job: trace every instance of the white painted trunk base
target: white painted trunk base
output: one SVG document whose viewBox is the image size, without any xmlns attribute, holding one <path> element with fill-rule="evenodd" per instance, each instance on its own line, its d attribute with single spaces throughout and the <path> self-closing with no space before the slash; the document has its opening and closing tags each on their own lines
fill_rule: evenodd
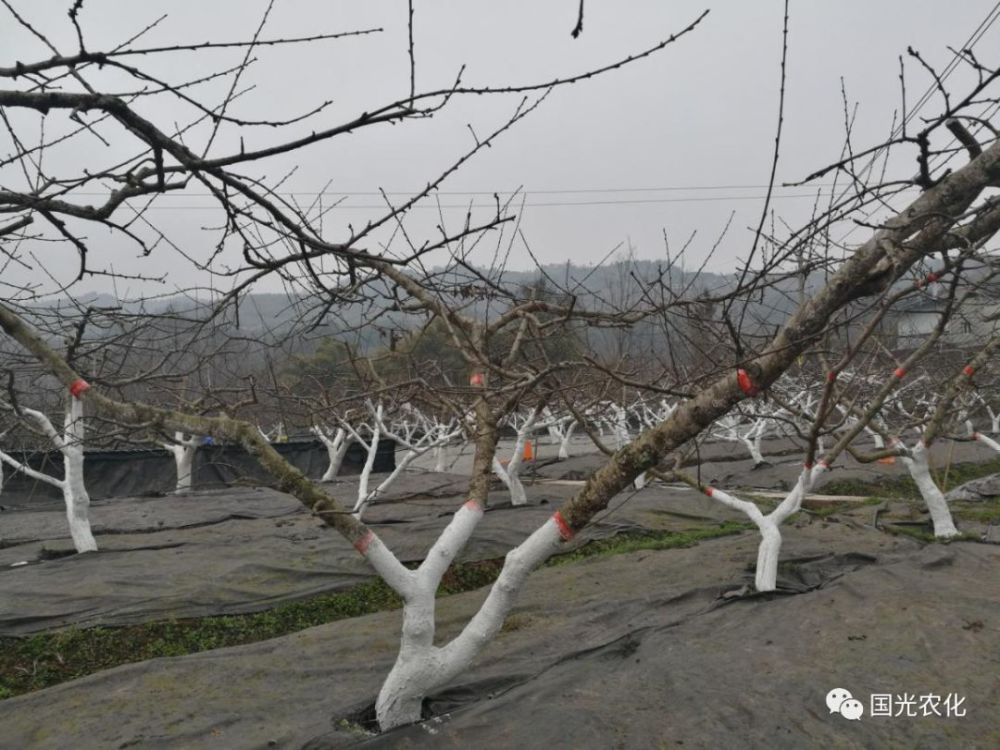
<svg viewBox="0 0 1000 750">
<path fill-rule="evenodd" d="M 174 433 L 174 442 L 162 444 L 165 449 L 171 453 L 175 461 L 176 475 L 175 494 L 181 494 L 189 492 L 192 488 L 194 458 L 200 444 L 197 437 L 179 431 Z"/>
<path fill-rule="evenodd" d="M 518 431 L 510 461 L 504 466 L 497 456 L 493 457 L 492 466 L 494 473 L 509 491 L 512 505 L 517 506 L 527 505 L 527 498 L 525 489 L 520 479 L 520 472 L 523 462 L 525 444 L 532 434 L 536 420 L 536 410 L 532 409 Z"/>
<path fill-rule="evenodd" d="M 506 468 L 495 456 L 493 462 L 493 469 L 494 473 L 501 481 L 509 492 L 512 505 L 517 506 L 522 506 L 527 505 L 526 489 L 520 479 L 519 474 L 520 460 L 516 465 L 513 458 Z"/>
<path fill-rule="evenodd" d="M 776 590 L 776 579 L 782 541 L 780 526 L 789 517 L 800 509 L 803 498 L 810 490 L 821 473 L 827 469 L 826 464 L 820 463 L 814 467 L 803 469 L 795 486 L 775 509 L 765 516 L 753 502 L 739 499 L 712 486 L 706 489 L 706 494 L 730 508 L 742 511 L 756 524 L 761 535 L 758 551 L 755 575 L 755 589 L 763 593 Z"/>
<path fill-rule="evenodd" d="M 928 461 L 927 448 L 921 440 L 908 454 L 903 456 L 903 461 L 921 494 L 931 516 L 935 536 L 939 538 L 951 538 L 960 534 L 953 521 L 951 513 L 946 500 L 931 476 Z"/>
<path fill-rule="evenodd" d="M 400 592 L 404 598 L 403 636 L 399 655 L 377 698 L 376 715 L 380 728 L 384 731 L 421 720 L 421 703 L 429 693 L 446 684 L 468 668 L 472 661 L 497 634 L 528 574 L 556 551 L 564 538 L 565 526 L 551 518 L 525 541 L 506 556 L 504 567 L 482 606 L 459 635 L 446 645 L 439 647 L 433 645 L 435 592 L 441 577 L 453 558 L 465 543 L 482 516 L 482 510 L 470 502 L 463 506 L 435 544 L 424 563 L 415 571 L 406 570 L 394 559 L 375 537 L 368 546 L 366 556 L 381 574 L 385 568 L 392 579 L 400 581 Z M 373 551 L 382 560 L 377 564 L 373 557 Z"/>
<path fill-rule="evenodd" d="M 343 427 L 339 427 L 332 438 L 327 435 L 324 430 L 317 426 L 313 426 L 312 431 L 324 445 L 328 453 L 328 466 L 321 478 L 323 482 L 333 481 L 338 475 L 347 451 L 350 445 L 346 431 Z"/>
<path fill-rule="evenodd" d="M 59 479 L 35 470 L 0 450 L 0 460 L 29 476 L 58 488 L 63 495 L 69 529 L 77 553 L 96 551 L 98 547 L 90 526 L 89 517 L 90 498 L 84 483 L 84 455 L 83 444 L 85 433 L 82 402 L 74 397 L 70 397 L 64 420 L 64 431 L 61 436 L 44 413 L 28 408 L 22 409 L 23 414 L 34 422 L 62 454 L 64 465 L 64 479 Z"/>
<path fill-rule="evenodd" d="M 70 397 L 69 401 L 70 405 L 66 415 L 64 435 L 60 449 L 63 455 L 65 473 L 63 491 L 71 536 L 77 553 L 95 551 L 98 547 L 91 530 L 89 518 L 90 499 L 84 483 L 84 435 L 83 404 L 78 398 Z"/>
<path fill-rule="evenodd" d="M 196 448 L 185 446 L 179 446 L 180 449 L 174 453 L 177 475 L 177 479 L 175 493 L 184 493 L 188 492 L 192 489 L 193 469 Z"/>
</svg>

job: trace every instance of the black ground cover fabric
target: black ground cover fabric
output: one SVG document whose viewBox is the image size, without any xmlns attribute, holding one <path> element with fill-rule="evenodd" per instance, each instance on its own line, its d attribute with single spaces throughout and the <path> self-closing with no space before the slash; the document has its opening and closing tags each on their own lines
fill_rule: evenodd
<svg viewBox="0 0 1000 750">
<path fill-rule="evenodd" d="M 371 570 L 347 542 L 313 518 L 291 497 L 267 488 L 230 488 L 181 495 L 115 499 L 93 503 L 92 522 L 100 552 L 74 556 L 62 510 L 10 511 L 0 514 L 0 635 L 23 635 L 66 626 L 120 625 L 157 620 L 258 611 L 282 602 L 342 590 L 372 576 Z M 451 475 L 412 472 L 403 476 L 365 518 L 403 561 L 419 561 L 461 504 L 467 479 Z M 740 519 L 739 515 L 691 491 L 651 488 L 641 493 L 622 493 L 575 544 L 625 531 L 678 531 Z M 536 485 L 530 488 L 531 507 L 512 508 L 500 491 L 491 496 L 491 506 L 460 560 L 501 558 L 548 518 L 577 488 L 563 485 Z M 345 478 L 328 487 L 347 504 L 357 493 L 357 479 Z"/>
<path fill-rule="evenodd" d="M 469 747 L 510 748 L 813 747 L 995 748 L 1000 658 L 1000 551 L 996 544 L 926 544 L 875 529 L 926 524 L 926 513 L 909 503 L 895 502 L 841 509 L 827 518 L 804 513 L 785 526 L 777 595 L 747 595 L 759 536 L 752 531 L 682 549 L 593 558 L 535 572 L 500 635 L 466 674 L 428 701 L 429 720 L 379 737 L 366 736 L 354 722 L 365 717 L 398 649 L 400 613 L 389 612 L 333 623 L 262 643 L 121 667 L 0 703 L 0 748 L 214 748 Z M 269 489 L 231 488 L 178 496 L 116 499 L 94 503 L 94 524 L 103 552 L 71 557 L 61 509 L 21 510 L 0 513 L 0 634 L 22 636 L 70 625 L 120 624 L 263 609 L 285 601 L 344 588 L 372 575 L 353 549 L 286 496 Z M 460 476 L 412 472 L 369 512 L 372 524 L 403 560 L 418 561 L 462 500 L 466 479 Z M 621 494 L 576 543 L 624 531 L 687 530 L 745 518 L 692 491 L 654 486 Z M 579 486 L 549 481 L 530 486 L 531 507 L 511 508 L 498 491 L 463 559 L 499 558 L 547 518 Z M 967 698 L 965 718 L 870 719 L 850 723 L 826 710 L 822 697 L 835 686 L 867 697 L 872 692 L 960 693 Z M 484 590 L 438 600 L 438 640 L 457 634 L 486 595 Z M 741 476 L 733 472 L 733 484 L 779 487 L 798 473 L 795 462 L 786 460 Z M 346 502 L 356 493 L 356 481 L 346 477 L 329 488 Z M 958 522 L 990 541 L 995 525 Z"/>
<path fill-rule="evenodd" d="M 291 497 L 267 488 L 235 487 L 180 495 L 109 499 L 93 503 L 92 522 L 101 552 L 75 557 L 62 509 L 15 509 L 0 513 L 0 635 L 25 635 L 65 626 L 120 625 L 157 620 L 260 611 L 281 602 L 342 590 L 371 576 L 371 571 L 339 535 L 321 526 Z M 468 479 L 457 475 L 415 471 L 404 474 L 365 517 L 402 560 L 419 561 L 462 502 Z M 640 492 L 629 490 L 619 494 L 574 544 L 623 532 L 682 531 L 715 526 L 726 521 L 746 522 L 746 517 L 689 489 L 652 485 Z M 530 507 L 511 508 L 502 489 L 491 494 L 491 508 L 460 557 L 462 561 L 501 558 L 580 488 L 576 483 L 540 479 L 528 488 Z M 798 464 L 788 461 L 743 474 L 743 481 L 778 488 L 790 486 L 799 471 Z M 880 523 L 924 526 L 927 517 L 922 508 L 898 503 L 878 510 Z M 357 494 L 357 478 L 345 477 L 327 486 L 347 506 Z M 961 528 L 998 542 L 996 525 L 959 521 Z M 713 473 L 705 478 L 722 486 L 741 483 Z M 734 470 L 719 461 L 705 469 Z M 865 523 L 873 523 L 876 509 L 868 510 Z M 842 472 L 870 470 L 847 467 Z"/>
<path fill-rule="evenodd" d="M 787 531 L 778 594 L 744 596 L 757 539 L 749 533 L 681 549 L 639 552 L 543 569 L 531 577 L 503 631 L 465 674 L 427 703 L 435 718 L 378 737 L 367 736 L 348 720 L 364 717 L 396 653 L 400 614 L 389 612 L 337 622 L 262 643 L 127 666 L 0 703 L 0 726 L 10 747 L 55 748 L 391 748 L 645 748 L 684 747 L 995 748 L 996 665 L 1000 662 L 1000 547 L 965 542 L 925 546 L 911 539 L 887 536 L 857 522 L 813 519 Z M 961 718 L 865 718 L 853 723 L 827 711 L 823 697 L 835 686 L 866 697 L 872 692 L 953 692 L 965 695 L 967 715 Z M 484 590 L 438 600 L 438 639 L 455 636 L 482 601 Z"/>
<path fill-rule="evenodd" d="M 948 501 L 959 500 L 975 501 L 992 499 L 1000 496 L 1000 473 L 968 481 L 945 494 Z"/>
<path fill-rule="evenodd" d="M 702 461 L 685 469 L 706 483 L 725 488 L 751 488 L 787 490 L 793 486 L 802 467 L 804 452 L 788 439 L 764 441 L 763 452 L 767 463 L 756 468 L 742 444 L 727 442 L 713 442 L 702 446 L 698 455 Z M 875 481 L 887 477 L 907 476 L 907 470 L 900 460 L 890 465 L 876 463 L 864 464 L 856 461 L 848 455 L 842 455 L 831 470 L 819 478 L 815 489 L 820 490 L 825 484 L 845 480 Z M 605 457 L 592 451 L 573 455 L 563 462 L 548 458 L 539 462 L 538 466 L 527 470 L 545 478 L 572 480 L 585 480 L 606 462 Z M 934 468 L 964 462 L 980 463 L 997 458 L 996 452 L 977 442 L 939 442 L 932 445 L 930 462 Z"/>
<path fill-rule="evenodd" d="M 172 492 L 177 484 L 174 458 L 163 449 L 122 451 L 88 451 L 85 455 L 85 474 L 88 493 L 95 499 L 144 495 L 156 495 Z M 195 490 L 233 485 L 267 485 L 271 480 L 255 459 L 239 446 L 231 445 L 201 446 L 195 455 L 192 483 Z M 0 501 L 0 510 L 28 508 L 37 509 L 62 506 L 62 496 L 57 488 L 19 473 L 12 473 L 10 466 L 5 466 Z M 273 443 L 274 448 L 288 461 L 307 476 L 316 479 L 322 476 L 328 464 L 328 452 L 318 440 Z M 31 467 L 58 478 L 63 476 L 62 459 L 58 452 L 30 454 L 24 458 Z M 381 439 L 373 469 L 378 472 L 391 471 L 395 466 L 395 442 Z M 352 445 L 345 456 L 341 474 L 348 475 L 359 473 L 366 456 L 357 444 Z"/>
</svg>

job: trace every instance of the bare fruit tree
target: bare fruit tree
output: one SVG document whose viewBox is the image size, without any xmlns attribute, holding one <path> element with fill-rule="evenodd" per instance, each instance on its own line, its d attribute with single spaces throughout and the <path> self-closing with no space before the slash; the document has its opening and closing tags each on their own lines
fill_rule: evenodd
<svg viewBox="0 0 1000 750">
<path fill-rule="evenodd" d="M 263 278 L 281 278 L 298 297 L 303 313 L 287 337 L 300 336 L 335 314 L 357 328 L 383 324 L 397 333 L 406 318 L 440 326 L 461 367 L 461 379 L 437 385 L 442 402 L 452 399 L 456 416 L 472 411 L 470 432 L 475 451 L 467 498 L 417 568 L 408 568 L 350 508 L 287 463 L 251 421 L 223 413 L 209 415 L 120 396 L 108 387 L 80 388 L 81 371 L 26 320 L 31 287 L 0 305 L 0 330 L 102 419 L 159 434 L 205 435 L 242 444 L 284 490 L 351 543 L 404 602 L 400 653 L 375 702 L 378 721 L 383 730 L 420 720 L 422 700 L 463 672 L 499 631 L 528 575 L 583 529 L 618 494 L 682 450 L 740 403 L 765 395 L 803 357 L 828 343 L 828 334 L 861 306 L 882 304 L 932 257 L 942 256 L 953 266 L 956 256 L 979 252 L 1000 227 L 1000 203 L 987 192 L 1000 182 L 1000 142 L 981 129 L 976 137 L 956 118 L 992 95 L 989 87 L 999 73 L 986 69 L 971 93 L 952 100 L 915 135 L 905 134 L 877 147 L 913 148 L 922 168 L 916 180 L 902 180 L 921 191 L 899 206 L 898 181 L 865 184 L 758 258 L 762 232 L 756 231 L 748 257 L 731 287 L 715 295 L 680 294 L 665 276 L 623 306 L 567 289 L 548 294 L 518 287 L 505 277 L 504 248 L 515 239 L 516 206 L 496 200 L 496 210 L 422 241 L 408 233 L 410 212 L 462 165 L 532 113 L 551 89 L 605 73 L 666 48 L 696 26 L 700 19 L 647 50 L 581 74 L 535 84 L 498 88 L 469 86 L 459 77 L 449 86 L 420 93 L 411 82 L 408 95 L 348 119 L 260 147 L 233 146 L 215 131 L 240 134 L 263 124 L 281 132 L 307 118 L 324 116 L 324 107 L 287 120 L 245 121 L 229 113 L 234 94 L 207 105 L 187 92 L 197 81 L 167 82 L 136 67 L 136 57 L 212 49 L 212 44 L 141 49 L 133 42 L 99 53 L 85 47 L 66 55 L 50 45 L 51 56 L 0 69 L 11 89 L 0 90 L 0 108 L 39 119 L 61 117 L 66 131 L 57 136 L 124 139 L 140 153 L 125 161 L 60 177 L 49 176 L 36 156 L 51 144 L 28 145 L 18 137 L 12 163 L 28 174 L 28 189 L 0 189 L 0 208 L 12 216 L 0 229 L 7 257 L 26 263 L 22 246 L 41 223 L 74 258 L 77 278 L 111 270 L 93 268 L 83 226 L 98 226 L 124 235 L 152 254 L 156 245 L 135 233 L 130 206 L 196 184 L 208 191 L 225 220 L 204 255 L 211 259 L 226 244 L 237 246 L 238 267 L 227 272 L 232 285 L 213 302 L 222 311 Z M 482 606 L 454 639 L 435 644 L 435 595 L 444 573 L 484 517 L 501 421 L 516 411 L 556 403 L 563 377 L 587 364 L 622 386 L 676 399 L 651 423 L 635 427 L 579 491 L 508 555 Z M 473 95 L 514 96 L 512 113 L 409 199 L 393 204 L 362 226 L 332 229 L 321 207 L 302 207 L 283 199 L 274 182 L 245 174 L 278 154 L 304 159 L 317 144 L 373 126 L 430 118 L 457 99 Z M 600 363 L 574 345 L 589 327 L 624 332 L 656 319 L 694 339 L 696 330 L 722 331 L 729 340 L 687 363 L 674 362 L 661 379 L 638 367 L 627 346 Z M 777 324 L 765 326 L 754 320 L 754 301 L 775 278 L 794 279 L 817 270 L 822 278 Z M 184 126 L 158 124 L 143 114 L 145 101 L 154 96 L 168 97 L 192 111 L 187 127 L 207 122 L 211 137 L 194 149 Z M 829 229 L 848 218 L 859 218 L 869 234 L 858 246 L 839 248 L 825 242 Z M 934 171 L 932 157 L 951 148 L 936 141 L 959 131 L 968 162 L 949 171 Z M 780 544 L 771 534 L 784 514 L 765 523 L 760 586 L 767 589 Z M 471 263 L 470 245 L 485 237 L 496 243 L 498 261 L 486 270 Z M 862 186 L 859 161 L 872 151 L 856 151 L 829 168 Z M 241 45 L 249 52 L 264 44 L 325 43 L 345 34 L 321 34 L 305 40 L 255 38 Z M 95 184 L 114 187 L 97 206 L 76 198 Z M 101 76 L 109 71 L 132 81 L 134 89 L 107 88 Z M 792 510 L 813 477 L 810 473 L 785 507 Z M 443 270 L 424 261 L 438 250 L 448 259 Z M 39 33 L 16 15 L 22 33 Z M 874 203 L 884 211 L 875 219 L 865 213 Z M 817 465 L 813 439 L 805 463 Z M 242 76 L 247 64 L 219 75 Z M 830 403 L 822 402 L 817 413 L 825 419 Z M 385 418 L 375 405 L 375 428 Z"/>
</svg>

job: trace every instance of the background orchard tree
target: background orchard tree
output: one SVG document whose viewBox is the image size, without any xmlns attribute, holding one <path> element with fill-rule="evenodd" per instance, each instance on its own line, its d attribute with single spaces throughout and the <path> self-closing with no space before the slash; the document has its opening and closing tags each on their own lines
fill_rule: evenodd
<svg viewBox="0 0 1000 750">
<path fill-rule="evenodd" d="M 7 451 L 0 450 L 0 460 L 14 470 L 59 489 L 64 501 L 69 528 L 75 549 L 79 553 L 96 551 L 98 546 L 91 530 L 89 515 L 90 497 L 86 489 L 84 471 L 84 450 L 86 433 L 83 404 L 78 396 L 85 387 L 85 381 L 79 379 L 75 388 L 71 386 L 71 394 L 67 397 L 62 431 L 58 430 L 44 412 L 14 404 L 0 402 L 0 409 L 16 414 L 25 424 L 45 437 L 48 443 L 63 456 L 63 476 L 59 477 L 34 469 L 25 461 L 19 460 Z"/>
<path fill-rule="evenodd" d="M 0 399 L 0 409 L 11 420 L 39 437 L 22 444 L 32 452 L 55 450 L 62 456 L 62 476 L 35 469 L 25 460 L 17 459 L 15 450 L 0 450 L 0 459 L 12 469 L 58 489 L 63 496 L 73 542 L 77 552 L 94 551 L 98 548 L 90 527 L 90 497 L 86 487 L 84 458 L 85 446 L 113 447 L 145 440 L 142 429 L 85 415 L 81 394 L 94 384 L 118 393 L 136 394 L 160 387 L 167 376 L 174 378 L 179 339 L 164 321 L 148 317 L 143 312 L 118 308 L 71 304 L 44 309 L 28 309 L 32 321 L 50 340 L 61 342 L 67 361 L 84 375 L 64 392 L 47 373 L 38 371 L 36 364 L 16 352 L 4 351 L 4 362 L 8 375 L 6 398 Z M 194 344 L 196 339 L 184 337 L 185 344 Z M 17 433 L 9 433 L 6 440 L 11 441 Z"/>
</svg>

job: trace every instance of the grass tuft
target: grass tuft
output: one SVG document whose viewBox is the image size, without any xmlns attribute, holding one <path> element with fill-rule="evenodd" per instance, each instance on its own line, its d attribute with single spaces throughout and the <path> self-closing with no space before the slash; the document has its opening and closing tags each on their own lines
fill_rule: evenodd
<svg viewBox="0 0 1000 750">
<path fill-rule="evenodd" d="M 920 494 L 913 481 L 908 475 L 885 475 L 873 480 L 849 479 L 827 482 L 817 491 L 823 494 L 838 495 L 873 496 L 885 499 L 919 500 Z M 944 493 L 966 482 L 1000 472 L 1000 458 L 982 463 L 961 463 L 939 468 L 932 473 L 935 480 Z"/>
</svg>

